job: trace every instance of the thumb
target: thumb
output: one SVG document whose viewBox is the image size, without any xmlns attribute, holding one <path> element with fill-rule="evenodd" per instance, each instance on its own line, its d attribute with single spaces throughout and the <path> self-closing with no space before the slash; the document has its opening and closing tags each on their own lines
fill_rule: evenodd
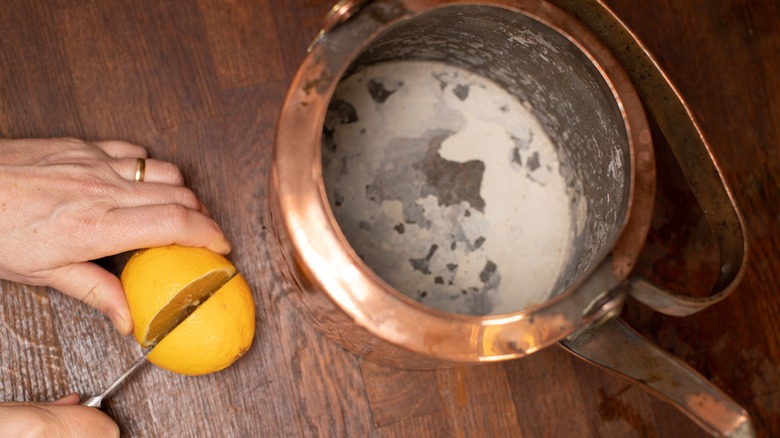
<svg viewBox="0 0 780 438">
<path fill-rule="evenodd" d="M 121 334 L 126 335 L 132 331 L 133 326 L 127 302 L 121 283 L 117 277 L 94 263 L 88 262 L 82 262 L 69 265 L 59 268 L 51 272 L 50 286 L 69 296 L 75 298 L 96 309 L 108 317 L 114 326 Z"/>
<path fill-rule="evenodd" d="M 75 405 L 79 403 L 80 399 L 79 394 L 69 394 L 59 399 L 49 402 L 44 402 L 44 404 L 55 405 Z"/>
</svg>

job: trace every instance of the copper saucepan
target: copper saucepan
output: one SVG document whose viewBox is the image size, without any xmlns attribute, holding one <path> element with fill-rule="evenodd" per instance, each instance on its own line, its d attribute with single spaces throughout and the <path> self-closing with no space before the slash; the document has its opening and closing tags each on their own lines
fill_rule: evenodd
<svg viewBox="0 0 780 438">
<path fill-rule="evenodd" d="M 628 294 L 660 312 L 684 317 L 726 297 L 741 277 L 746 251 L 740 216 L 699 131 L 681 98 L 640 43 L 600 1 L 530 0 L 481 2 L 376 0 L 339 2 L 331 11 L 290 86 L 277 128 L 272 174 L 270 211 L 279 249 L 280 267 L 294 285 L 292 297 L 320 330 L 356 354 L 379 363 L 408 368 L 432 368 L 517 358 L 557 343 L 586 360 L 619 374 L 675 405 L 710 433 L 726 436 L 751 436 L 752 426 L 745 410 L 688 366 L 638 335 L 617 317 Z M 560 162 L 546 170 L 563 178 L 572 207 L 569 249 L 549 292 L 520 306 L 500 306 L 516 291 L 523 294 L 523 284 L 508 284 L 502 298 L 495 298 L 498 281 L 490 261 L 479 274 L 484 286 L 449 295 L 453 303 L 468 303 L 463 312 L 426 304 L 427 294 L 403 289 L 406 274 L 392 275 L 399 265 L 366 254 L 376 248 L 398 249 L 400 244 L 387 242 L 378 226 L 389 221 L 366 222 L 360 215 L 371 215 L 360 206 L 343 215 L 340 184 L 354 180 L 341 179 L 349 157 L 341 156 L 342 171 L 331 170 L 334 131 L 358 120 L 359 111 L 344 98 L 346 84 L 367 81 L 372 100 L 365 100 L 367 111 L 380 107 L 404 83 L 371 79 L 367 72 L 393 62 L 431 62 L 443 66 L 438 77 L 442 90 L 450 86 L 460 101 L 466 101 L 468 87 L 455 90 L 456 84 L 440 78 L 473 75 L 472 86 L 483 79 L 499 86 L 528 108 L 548 137 Z M 667 138 L 716 237 L 721 256 L 721 275 L 713 293 L 704 299 L 675 295 L 631 273 L 650 226 L 655 193 L 655 162 L 645 109 L 654 117 Z M 399 235 L 406 225 L 419 228 L 421 215 L 411 219 L 410 207 L 426 210 L 416 199 L 427 193 L 416 178 L 436 179 L 439 188 L 468 183 L 447 173 L 446 166 L 425 172 L 417 166 L 428 158 L 408 163 L 404 155 L 390 156 L 380 150 L 377 169 L 391 169 L 397 180 L 382 179 L 387 187 L 361 186 L 355 193 L 365 192 L 369 206 L 378 205 L 373 195 L 393 193 L 402 207 Z M 446 264 L 452 276 L 431 274 L 428 264 L 434 256 L 446 261 L 443 245 L 432 245 L 428 255 L 411 261 L 416 274 L 428 274 L 443 291 L 456 280 L 456 263 Z M 453 204 L 462 218 L 483 207 L 478 195 L 460 203 L 445 201 L 437 191 L 439 204 Z M 510 159 L 536 172 L 539 156 L 530 161 L 520 139 Z M 449 258 L 482 245 L 452 241 Z M 352 158 L 365 146 L 359 139 L 367 130 L 354 130 Z M 391 143 L 423 154 L 398 132 Z M 441 147 L 429 129 L 424 144 L 435 154 Z M 393 119 L 387 119 L 386 130 L 400 129 Z M 523 245 L 507 237 L 507 245 Z M 511 277 L 505 265 L 502 278 Z M 465 236 L 464 225 L 454 225 Z M 408 245 L 420 244 L 417 236 Z"/>
</svg>

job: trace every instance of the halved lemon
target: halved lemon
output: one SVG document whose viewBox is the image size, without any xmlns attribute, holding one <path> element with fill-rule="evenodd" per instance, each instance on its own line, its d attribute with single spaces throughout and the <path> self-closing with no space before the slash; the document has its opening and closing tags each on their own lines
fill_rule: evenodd
<svg viewBox="0 0 780 438">
<path fill-rule="evenodd" d="M 143 348 L 157 344 L 146 358 L 156 365 L 174 372 L 190 375 L 199 375 L 218 371 L 230 365 L 248 350 L 254 337 L 255 319 L 254 302 L 248 285 L 228 259 L 205 248 L 194 248 L 173 245 L 136 251 L 126 265 L 121 277 L 134 325 L 133 335 Z"/>
</svg>

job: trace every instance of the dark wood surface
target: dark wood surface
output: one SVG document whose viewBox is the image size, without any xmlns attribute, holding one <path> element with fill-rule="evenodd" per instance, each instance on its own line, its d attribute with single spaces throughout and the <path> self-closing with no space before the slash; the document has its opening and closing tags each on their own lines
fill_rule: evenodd
<svg viewBox="0 0 780 438">
<path fill-rule="evenodd" d="M 146 145 L 154 157 L 176 162 L 235 245 L 231 257 L 252 287 L 257 308 L 257 337 L 249 353 L 228 370 L 202 377 L 185 377 L 146 365 L 107 401 L 104 409 L 117 421 L 126 436 L 518 436 L 695 437 L 704 435 L 685 416 L 626 382 L 582 362 L 555 347 L 518 361 L 441 371 L 403 371 L 363 362 L 315 332 L 286 296 L 286 287 L 271 265 L 267 242 L 272 236 L 264 219 L 268 170 L 276 119 L 287 86 L 332 0 L 183 0 L 179 1 L 7 0 L 0 2 L 0 135 L 8 138 L 70 136 L 88 139 L 122 139 Z M 689 318 L 662 317 L 632 304 L 626 315 L 633 325 L 703 373 L 749 410 L 761 437 L 780 436 L 780 106 L 780 3 L 774 0 L 611 0 L 607 1 L 649 48 L 691 105 L 745 214 L 751 250 L 747 275 L 730 299 Z M 0 283 L 0 401 L 49 400 L 71 392 L 90 395 L 100 391 L 140 354 L 135 340 L 119 336 L 104 317 L 84 305 L 53 291 L 4 281 Z M 657 270 L 673 274 L 676 287 L 695 289 L 708 281 L 696 261 L 677 268 L 663 261 L 677 259 L 657 257 Z M 123 257 L 105 259 L 105 265 L 119 273 Z"/>
</svg>

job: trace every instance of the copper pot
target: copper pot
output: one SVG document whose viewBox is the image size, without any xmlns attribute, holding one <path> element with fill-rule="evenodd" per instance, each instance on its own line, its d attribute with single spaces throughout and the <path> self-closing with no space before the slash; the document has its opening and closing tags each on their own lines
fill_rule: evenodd
<svg viewBox="0 0 780 438">
<path fill-rule="evenodd" d="M 740 216 L 699 132 L 682 100 L 646 51 L 600 1 L 496 1 L 489 3 L 446 1 L 380 0 L 376 1 L 341 1 L 333 8 L 291 84 L 278 125 L 274 152 L 270 210 L 282 260 L 280 267 L 295 285 L 292 296 L 319 329 L 358 355 L 372 361 L 407 368 L 430 368 L 519 358 L 557 342 L 587 360 L 615 371 L 670 401 L 713 434 L 751 433 L 752 428 L 746 411 L 687 366 L 642 338 L 616 317 L 629 293 L 660 312 L 679 315 L 691 314 L 727 296 L 743 270 L 745 249 Z M 556 148 L 569 164 L 569 182 L 588 207 L 587 214 L 573 240 L 571 254 L 556 283 L 556 288 L 542 301 L 526 307 L 480 315 L 458 314 L 428 307 L 396 289 L 361 259 L 335 215 L 322 165 L 323 132 L 329 105 L 340 81 L 366 67 L 394 61 L 442 61 L 491 80 L 521 100 L 531 104 Z M 703 206 L 715 228 L 722 257 L 721 278 L 712 296 L 699 299 L 675 295 L 631 274 L 649 228 L 655 193 L 654 154 L 644 107 L 654 115 L 672 144 L 682 165 L 701 204 L 716 203 L 714 209 Z M 622 65 L 632 61 L 631 72 L 650 78 L 637 90 Z M 623 164 L 618 172 L 606 172 L 618 162 Z M 602 32 L 597 37 L 583 22 Z"/>
</svg>

